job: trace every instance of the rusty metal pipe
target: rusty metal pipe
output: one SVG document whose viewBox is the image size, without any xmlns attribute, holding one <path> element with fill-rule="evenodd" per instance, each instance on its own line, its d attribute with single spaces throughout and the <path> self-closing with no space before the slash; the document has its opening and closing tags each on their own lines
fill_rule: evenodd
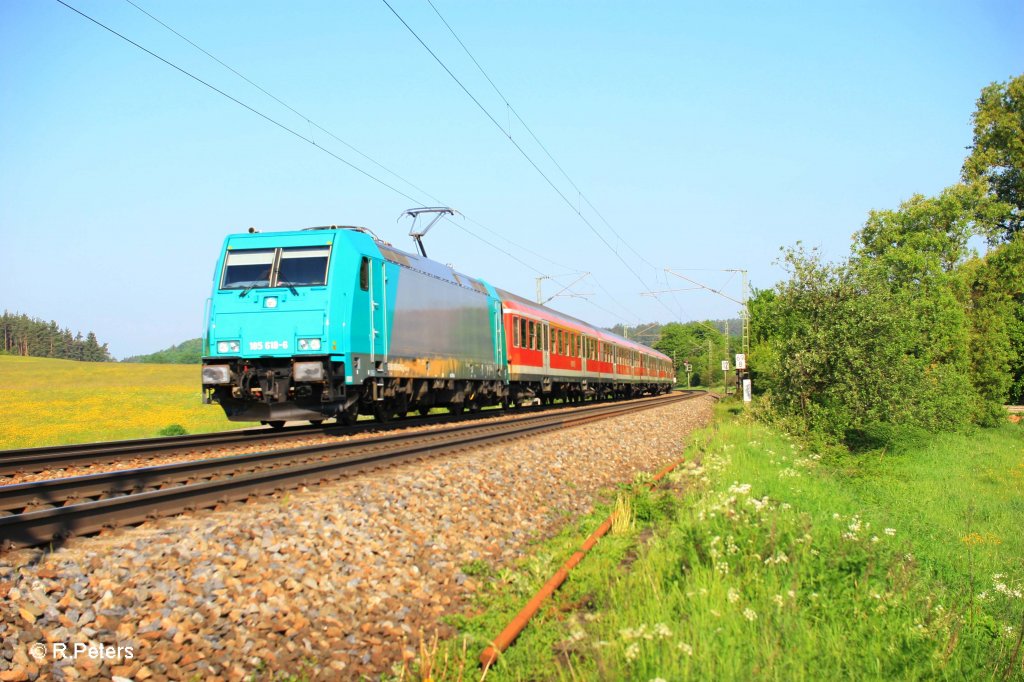
<svg viewBox="0 0 1024 682">
<path fill-rule="evenodd" d="M 515 640 L 539 609 L 543 602 L 564 583 L 570 572 L 611 528 L 615 515 L 614 510 L 605 520 L 538 591 L 484 650 L 479 657 L 480 664 L 486 669 L 495 664 L 499 657 Z M 685 460 L 681 460 L 668 465 L 656 474 L 649 486 L 651 489 L 659 481 Z"/>
</svg>

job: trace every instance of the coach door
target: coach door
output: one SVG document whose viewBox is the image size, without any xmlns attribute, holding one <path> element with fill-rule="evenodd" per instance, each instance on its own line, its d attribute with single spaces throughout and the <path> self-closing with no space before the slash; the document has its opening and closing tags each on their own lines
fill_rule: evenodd
<svg viewBox="0 0 1024 682">
<path fill-rule="evenodd" d="M 387 263 L 370 258 L 369 263 L 370 276 L 369 281 L 369 304 L 371 347 L 371 362 L 374 370 L 386 370 L 386 364 L 388 360 L 388 349 L 389 331 L 387 327 L 387 279 L 385 269 Z"/>
<path fill-rule="evenodd" d="M 543 366 L 545 370 L 550 369 L 550 355 L 549 332 L 549 322 L 543 321 L 541 329 L 542 335 L 541 342 L 543 358 Z"/>
<path fill-rule="evenodd" d="M 500 301 L 495 299 L 492 304 L 492 320 L 494 345 L 494 358 L 499 370 L 500 375 L 504 380 L 508 381 L 509 367 L 505 360 L 505 344 L 510 343 L 510 339 L 503 339 L 502 309 Z"/>
</svg>

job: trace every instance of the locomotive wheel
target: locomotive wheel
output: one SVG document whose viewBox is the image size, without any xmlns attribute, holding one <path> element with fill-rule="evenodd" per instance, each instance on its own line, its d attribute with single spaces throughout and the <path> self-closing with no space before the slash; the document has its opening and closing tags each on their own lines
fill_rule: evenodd
<svg viewBox="0 0 1024 682">
<path fill-rule="evenodd" d="M 462 414 L 465 406 L 461 401 L 457 403 L 451 403 L 448 408 L 450 414 L 454 416 L 458 416 Z"/>
<path fill-rule="evenodd" d="M 340 410 L 337 415 L 337 423 L 347 426 L 353 424 L 357 421 L 359 412 L 359 406 L 357 402 L 348 407 Z"/>
<path fill-rule="evenodd" d="M 275 420 L 266 422 L 272 429 L 277 430 L 283 429 L 284 425 L 285 425 L 285 421 L 281 420 Z"/>
<path fill-rule="evenodd" d="M 422 406 L 418 408 L 418 412 L 420 416 L 424 417 L 428 416 L 431 410 L 431 406 Z"/>
<path fill-rule="evenodd" d="M 392 414 L 395 419 L 404 419 L 409 411 L 409 402 L 408 397 L 403 394 L 395 398 L 392 404 Z"/>
<path fill-rule="evenodd" d="M 380 423 L 387 423 L 390 419 L 392 410 L 382 401 L 374 402 L 373 414 L 376 421 Z"/>
<path fill-rule="evenodd" d="M 316 426 L 320 426 L 323 424 L 323 420 L 309 420 L 311 425 Z"/>
</svg>

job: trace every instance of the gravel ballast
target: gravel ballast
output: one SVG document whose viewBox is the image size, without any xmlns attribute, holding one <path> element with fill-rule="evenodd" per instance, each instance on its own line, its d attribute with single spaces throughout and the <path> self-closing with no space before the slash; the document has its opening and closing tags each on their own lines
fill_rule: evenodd
<svg viewBox="0 0 1024 682">
<path fill-rule="evenodd" d="M 238 680 L 267 671 L 289 671 L 317 679 L 375 677 L 405 659 L 413 659 L 420 636 L 451 633 L 437 619 L 461 610 L 478 586 L 460 567 L 476 560 L 503 567 L 530 553 L 529 542 L 547 537 L 593 507 L 596 492 L 678 460 L 686 435 L 711 419 L 710 398 L 697 399 L 447 457 L 401 465 L 263 501 L 169 519 L 99 537 L 78 540 L 54 552 L 20 551 L 0 557 L 0 680 L 123 678 L 137 680 L 213 679 Z M 54 661 L 54 644 L 75 645 L 108 646 L 103 658 L 82 654 Z M 46 656 L 36 659 L 42 642 Z"/>
</svg>

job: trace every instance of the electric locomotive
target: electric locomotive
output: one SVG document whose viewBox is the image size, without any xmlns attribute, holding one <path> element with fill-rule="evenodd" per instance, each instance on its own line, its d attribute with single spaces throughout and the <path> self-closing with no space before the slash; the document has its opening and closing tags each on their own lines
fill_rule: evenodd
<svg viewBox="0 0 1024 682">
<path fill-rule="evenodd" d="M 497 404 L 514 405 L 530 400 L 624 397 L 670 390 L 675 376 L 671 361 L 660 353 L 518 297 L 425 257 L 397 249 L 360 227 L 330 226 L 283 232 L 231 234 L 226 239 L 216 267 L 205 327 L 202 372 L 204 402 L 218 402 L 232 421 L 259 421 L 279 428 L 287 420 L 352 422 L 360 414 L 371 414 L 381 421 L 415 410 L 425 414 L 434 406 L 443 406 L 455 413 Z"/>
</svg>

